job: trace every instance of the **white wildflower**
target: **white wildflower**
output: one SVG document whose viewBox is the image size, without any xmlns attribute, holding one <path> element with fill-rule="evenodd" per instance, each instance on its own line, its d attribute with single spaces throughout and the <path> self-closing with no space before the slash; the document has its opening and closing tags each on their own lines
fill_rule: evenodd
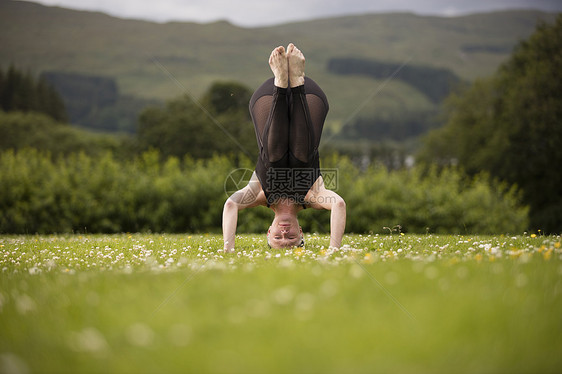
<svg viewBox="0 0 562 374">
<path fill-rule="evenodd" d="M 24 295 L 19 295 L 16 300 L 15 305 L 18 312 L 23 315 L 24 314 L 35 311 L 36 307 L 36 303 L 35 302 L 32 298 L 27 295 L 23 294 Z"/>
<path fill-rule="evenodd" d="M 292 288 L 288 286 L 287 287 L 283 287 L 278 289 L 273 292 L 272 297 L 274 301 L 278 304 L 283 305 L 285 305 L 292 301 L 294 297 L 294 292 Z"/>
<path fill-rule="evenodd" d="M 126 335 L 127 339 L 131 345 L 142 347 L 146 347 L 151 345 L 154 339 L 154 334 L 152 330 L 146 324 L 140 323 L 136 323 L 127 328 Z"/>
<path fill-rule="evenodd" d="M 79 332 L 72 332 L 69 337 L 68 342 L 70 348 L 74 350 L 79 352 L 102 353 L 108 351 L 108 345 L 106 340 L 102 333 L 96 329 L 92 327 L 88 327 Z"/>
</svg>

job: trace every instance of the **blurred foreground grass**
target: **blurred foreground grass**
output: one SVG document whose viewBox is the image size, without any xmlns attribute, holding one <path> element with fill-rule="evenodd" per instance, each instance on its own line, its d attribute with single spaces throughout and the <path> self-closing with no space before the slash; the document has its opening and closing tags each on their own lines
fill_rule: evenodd
<svg viewBox="0 0 562 374">
<path fill-rule="evenodd" d="M 220 235 L 166 235 L 128 234 L 107 236 L 0 236 L 0 372 L 15 373 L 38 372 L 181 373 L 190 372 L 285 373 L 320 372 L 324 373 L 359 372 L 558 372 L 562 366 L 562 252 L 560 236 L 485 236 L 346 235 L 343 249 L 333 253 L 322 246 L 328 244 L 328 236 L 307 235 L 307 249 L 269 250 L 262 235 L 239 235 L 236 253 L 223 255 Z"/>
</svg>

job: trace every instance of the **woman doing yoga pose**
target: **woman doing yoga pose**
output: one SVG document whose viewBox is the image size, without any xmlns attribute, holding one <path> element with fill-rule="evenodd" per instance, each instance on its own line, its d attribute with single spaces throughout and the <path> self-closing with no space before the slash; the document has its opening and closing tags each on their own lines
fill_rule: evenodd
<svg viewBox="0 0 562 374">
<path fill-rule="evenodd" d="M 301 51 L 291 43 L 286 50 L 281 46 L 274 49 L 269 57 L 269 64 L 274 76 L 261 85 L 254 93 L 250 101 L 250 112 L 255 129 L 259 151 L 258 161 L 254 172 L 247 186 L 231 195 L 225 203 L 223 213 L 223 234 L 225 251 L 233 251 L 239 210 L 261 205 L 271 208 L 276 214 L 267 234 L 268 244 L 274 248 L 282 248 L 303 245 L 303 234 L 297 218 L 297 213 L 304 208 L 324 209 L 331 210 L 330 226 L 331 230 L 330 247 L 339 248 L 345 228 L 346 214 L 345 202 L 338 194 L 324 187 L 324 181 L 320 172 L 318 148 L 324 123 L 328 110 L 328 104 L 325 94 L 316 83 L 304 75 L 305 59 Z"/>
</svg>

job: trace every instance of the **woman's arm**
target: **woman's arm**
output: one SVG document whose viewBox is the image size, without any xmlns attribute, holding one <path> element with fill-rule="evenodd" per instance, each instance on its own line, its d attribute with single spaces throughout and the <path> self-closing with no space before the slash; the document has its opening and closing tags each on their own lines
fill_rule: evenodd
<svg viewBox="0 0 562 374">
<path fill-rule="evenodd" d="M 222 225 L 224 246 L 224 251 L 229 252 L 233 251 L 235 242 L 235 235 L 237 226 L 238 212 L 238 204 L 229 197 L 224 204 L 222 221 Z"/>
<path fill-rule="evenodd" d="M 337 198 L 334 204 L 332 204 L 331 209 L 330 225 L 331 229 L 330 243 L 330 247 L 340 248 L 343 236 L 345 230 L 346 220 L 346 204 L 343 198 L 342 199 L 339 195 L 332 191 L 325 190 L 332 193 Z"/>
<path fill-rule="evenodd" d="M 234 249 L 235 243 L 235 238 L 238 216 L 238 211 L 243 209 L 260 205 L 265 205 L 265 197 L 258 179 L 254 172 L 247 186 L 231 195 L 225 202 L 223 210 L 223 218 L 222 226 L 223 232 L 224 250 L 231 253 Z"/>
<path fill-rule="evenodd" d="M 333 191 L 329 190 L 324 187 L 323 181 L 321 176 L 317 181 L 311 190 L 311 196 L 307 196 L 307 199 L 313 209 L 325 209 L 331 211 L 330 222 L 330 247 L 340 248 L 346 224 L 346 205 L 343 198 Z"/>
</svg>

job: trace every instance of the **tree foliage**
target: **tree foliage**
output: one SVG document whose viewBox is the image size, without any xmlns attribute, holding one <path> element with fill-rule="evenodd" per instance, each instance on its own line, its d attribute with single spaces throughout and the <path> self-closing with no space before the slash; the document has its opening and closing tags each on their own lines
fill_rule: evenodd
<svg viewBox="0 0 562 374">
<path fill-rule="evenodd" d="M 541 23 L 535 33 L 516 47 L 510 59 L 502 65 L 493 77 L 476 81 L 466 92 L 450 97 L 447 108 L 448 122 L 443 128 L 435 131 L 427 138 L 425 147 L 421 155 L 421 160 L 450 163 L 453 159 L 473 174 L 487 169 L 492 175 L 522 188 L 525 200 L 530 206 L 530 216 L 532 228 L 550 232 L 562 232 L 562 175 L 560 169 L 562 159 L 562 14 L 553 25 Z"/>
<path fill-rule="evenodd" d="M 234 82 L 216 82 L 200 100 L 195 100 L 188 94 L 170 101 L 163 107 L 149 107 L 142 112 L 139 119 L 138 137 L 141 149 L 155 148 L 160 150 L 163 156 L 172 156 L 181 157 L 188 155 L 197 158 L 210 158 L 214 153 L 238 154 L 243 153 L 252 158 L 256 153 L 256 141 L 254 131 L 248 113 L 248 103 L 252 92 L 246 87 Z"/>
<path fill-rule="evenodd" d="M 0 110 L 7 111 L 38 112 L 43 113 L 60 122 L 67 122 L 67 117 L 66 110 L 62 99 L 52 86 L 43 77 L 37 78 L 33 77 L 30 72 L 25 73 L 12 66 L 5 71 L 0 68 Z"/>
<path fill-rule="evenodd" d="M 124 138 L 103 134 L 93 133 L 58 122 L 44 114 L 40 113 L 9 112 L 7 113 L 0 111 L 0 151 L 9 150 L 17 150 L 31 148 L 57 156 L 62 155 L 67 155 L 81 151 L 91 156 L 100 155 L 109 150 L 121 157 L 126 157 L 133 146 Z"/>
<path fill-rule="evenodd" d="M 197 232 L 220 231 L 223 205 L 226 199 L 225 182 L 229 174 L 238 167 L 228 156 L 215 156 L 205 160 L 171 157 L 163 160 L 157 151 L 149 151 L 130 160 L 118 160 L 110 152 L 93 157 L 81 152 L 63 156 L 55 156 L 32 149 L 3 151 L 0 156 L 0 233 L 125 232 Z M 426 173 L 421 168 L 391 172 L 382 167 L 372 167 L 362 173 L 346 158 L 334 156 L 324 161 L 325 167 L 337 168 L 339 172 L 337 190 L 346 200 L 348 209 L 347 232 L 365 232 L 384 233 L 384 227 L 401 225 L 403 231 L 415 233 L 437 232 L 442 233 L 520 233 L 526 226 L 527 210 L 519 205 L 516 189 L 492 182 L 485 174 L 469 180 L 456 169 Z M 240 211 L 238 232 L 260 232 L 265 233 L 273 217 L 272 212 L 264 207 Z M 330 212 L 306 209 L 299 218 L 304 231 L 329 233 Z M 253 168 L 254 161 L 241 157 L 240 167 Z"/>
<path fill-rule="evenodd" d="M 115 78 L 107 76 L 89 75 L 85 74 L 62 72 L 46 71 L 41 74 L 41 78 L 50 83 L 60 94 L 67 109 L 69 120 L 74 125 L 98 131 L 135 133 L 138 116 L 142 109 L 148 105 L 155 105 L 157 101 L 121 94 Z"/>
</svg>

